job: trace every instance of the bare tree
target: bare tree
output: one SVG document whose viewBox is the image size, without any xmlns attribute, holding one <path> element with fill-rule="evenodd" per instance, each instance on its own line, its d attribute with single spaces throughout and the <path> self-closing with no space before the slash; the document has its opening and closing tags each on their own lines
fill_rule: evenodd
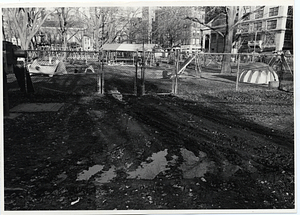
<svg viewBox="0 0 300 215">
<path fill-rule="evenodd" d="M 170 47 L 182 44 L 182 43 L 187 36 L 186 32 L 190 32 L 188 30 L 191 23 L 191 22 L 185 19 L 185 18 L 190 12 L 191 7 L 160 7 L 157 12 L 157 16 L 155 22 L 155 26 L 153 30 L 153 32 L 156 42 L 161 44 L 164 47 Z"/>
<path fill-rule="evenodd" d="M 16 30 L 18 34 L 18 39 L 19 37 L 21 45 L 20 43 L 22 49 L 28 49 L 30 44 L 31 40 L 38 31 L 39 30 L 41 26 L 47 18 L 47 17 L 51 12 L 52 11 L 47 11 L 43 8 L 8 8 L 7 10 L 7 14 L 11 19 L 11 23 Z"/>
<path fill-rule="evenodd" d="M 8 9 L 4 8 L 2 10 L 2 23 L 3 39 L 6 40 L 11 41 L 12 43 L 12 39 L 15 38 L 17 43 L 17 45 L 19 45 L 18 42 L 18 33 L 16 29 L 13 25 L 13 20 L 8 14 Z"/>
<path fill-rule="evenodd" d="M 133 18 L 137 16 L 141 9 L 130 8 L 108 7 L 96 7 L 92 8 L 89 8 L 89 14 L 83 14 L 84 22 L 86 26 L 87 32 L 93 36 L 95 44 L 95 49 L 99 50 L 102 45 L 106 43 L 111 43 L 115 42 L 128 41 L 129 35 L 128 33 L 132 23 Z M 117 39 L 120 38 L 120 40 Z"/>
<path fill-rule="evenodd" d="M 58 32 L 60 33 L 61 37 L 63 50 L 66 50 L 67 46 L 67 42 L 79 32 L 78 28 L 75 27 L 81 27 L 81 23 L 82 21 L 78 19 L 78 12 L 79 8 L 69 7 L 59 7 L 61 8 L 56 8 L 56 13 L 58 17 Z M 67 36 L 69 32 L 71 35 L 72 36 L 68 37 Z"/>
</svg>

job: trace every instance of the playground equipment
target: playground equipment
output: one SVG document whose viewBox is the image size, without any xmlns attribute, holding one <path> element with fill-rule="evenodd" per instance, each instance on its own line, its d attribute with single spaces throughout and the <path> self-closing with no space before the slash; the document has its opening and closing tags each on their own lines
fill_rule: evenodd
<svg viewBox="0 0 300 215">
<path fill-rule="evenodd" d="M 273 70 L 273 68 L 265 64 L 261 63 L 258 66 L 258 63 L 256 63 L 248 66 L 246 67 L 248 68 L 243 69 L 240 75 L 239 76 L 239 82 L 243 82 L 257 84 L 269 84 L 269 82 L 279 81 L 277 73 Z"/>
<path fill-rule="evenodd" d="M 64 63 L 57 60 L 54 64 L 50 63 L 51 64 L 44 62 L 38 62 L 38 61 L 36 58 L 32 63 L 27 65 L 27 68 L 30 74 L 30 75 L 35 74 L 39 74 L 48 75 L 49 77 L 53 77 L 53 75 L 60 75 L 67 74 L 67 72 Z"/>
<path fill-rule="evenodd" d="M 290 64 L 292 64 L 288 59 L 291 55 L 289 51 L 285 52 L 287 53 L 279 52 L 278 52 L 274 55 L 272 57 L 269 61 L 268 64 L 270 66 L 275 70 L 282 69 L 280 70 L 289 71 L 293 76 L 293 72 L 291 67 Z M 277 68 L 280 67 L 282 68 Z"/>
</svg>

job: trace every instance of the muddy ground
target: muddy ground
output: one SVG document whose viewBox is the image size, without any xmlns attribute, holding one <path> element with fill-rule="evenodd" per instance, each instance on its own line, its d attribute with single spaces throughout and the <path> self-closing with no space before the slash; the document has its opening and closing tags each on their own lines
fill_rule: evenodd
<svg viewBox="0 0 300 215">
<path fill-rule="evenodd" d="M 57 112 L 21 113 L 16 118 L 4 118 L 4 160 L 5 210 L 109 210 L 204 209 L 291 209 L 295 208 L 294 177 L 294 128 L 293 93 L 256 85 L 239 84 L 239 91 L 235 91 L 235 74 L 223 75 L 212 72 L 203 72 L 201 78 L 185 74 L 180 80 L 178 96 L 168 94 L 171 90 L 171 80 L 162 78 L 162 70 L 148 69 L 146 75 L 146 95 L 141 97 L 132 96 L 133 88 L 134 67 L 118 66 L 107 66 L 105 70 L 105 96 L 97 93 L 97 76 L 93 74 L 71 74 L 51 77 L 41 76 L 32 76 L 36 93 L 28 98 L 19 92 L 14 76 L 8 75 L 9 98 L 11 108 L 23 103 L 61 103 L 65 105 Z M 121 94 L 110 94 L 112 90 Z"/>
</svg>

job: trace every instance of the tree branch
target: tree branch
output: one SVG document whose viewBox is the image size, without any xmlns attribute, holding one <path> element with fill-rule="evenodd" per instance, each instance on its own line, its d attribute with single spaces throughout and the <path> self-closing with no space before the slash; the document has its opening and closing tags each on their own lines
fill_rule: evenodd
<svg viewBox="0 0 300 215">
<path fill-rule="evenodd" d="M 255 13 L 260 10 L 264 8 L 266 6 L 262 6 L 256 9 L 256 10 L 245 13 L 234 25 L 229 27 L 229 30 L 231 30 L 236 27 L 236 26 L 240 24 L 249 16 L 254 13 Z"/>
<path fill-rule="evenodd" d="M 199 23 L 204 26 L 210 29 L 211 30 L 215 31 L 217 33 L 223 37 L 224 37 L 224 34 L 220 31 L 215 28 L 211 27 L 211 26 L 201 21 L 197 18 L 193 17 L 187 17 L 184 19 L 190 20 L 194 22 Z"/>
</svg>

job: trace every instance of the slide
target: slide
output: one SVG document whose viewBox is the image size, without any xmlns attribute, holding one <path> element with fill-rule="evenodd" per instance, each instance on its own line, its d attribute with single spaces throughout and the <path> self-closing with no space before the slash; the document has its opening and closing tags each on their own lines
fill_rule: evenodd
<svg viewBox="0 0 300 215">
<path fill-rule="evenodd" d="M 186 59 L 182 65 L 180 67 L 178 73 L 178 75 L 182 73 L 188 65 L 189 64 L 190 64 L 193 59 L 194 61 L 195 56 L 196 55 L 192 56 Z"/>
</svg>

